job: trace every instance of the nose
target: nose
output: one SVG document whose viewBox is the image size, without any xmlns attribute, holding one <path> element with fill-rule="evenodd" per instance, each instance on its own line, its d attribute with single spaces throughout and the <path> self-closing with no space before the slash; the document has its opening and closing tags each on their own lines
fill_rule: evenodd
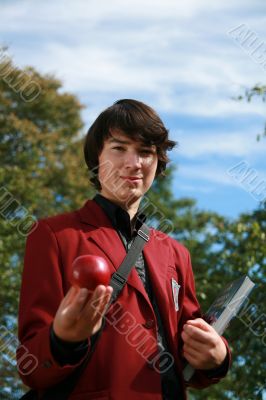
<svg viewBox="0 0 266 400">
<path fill-rule="evenodd" d="M 136 152 L 128 152 L 125 156 L 124 164 L 126 168 L 140 168 L 141 166 L 141 159 L 140 155 Z"/>
</svg>

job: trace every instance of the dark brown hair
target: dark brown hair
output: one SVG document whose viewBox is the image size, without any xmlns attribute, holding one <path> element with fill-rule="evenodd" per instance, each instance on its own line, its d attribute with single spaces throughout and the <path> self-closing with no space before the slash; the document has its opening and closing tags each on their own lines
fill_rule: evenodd
<svg viewBox="0 0 266 400">
<path fill-rule="evenodd" d="M 119 129 L 127 136 L 146 145 L 155 145 L 157 150 L 158 158 L 158 163 L 156 176 L 163 175 L 169 161 L 166 152 L 175 146 L 176 142 L 168 139 L 168 132 L 157 113 L 149 106 L 139 101 L 130 99 L 124 99 L 116 102 L 110 107 L 103 111 L 97 118 L 89 129 L 85 139 L 84 148 L 84 153 L 85 159 L 90 175 L 90 181 L 95 185 L 96 189 L 100 189 L 100 184 L 98 180 L 98 159 L 104 145 L 104 141 L 111 136 L 111 129 Z"/>
</svg>

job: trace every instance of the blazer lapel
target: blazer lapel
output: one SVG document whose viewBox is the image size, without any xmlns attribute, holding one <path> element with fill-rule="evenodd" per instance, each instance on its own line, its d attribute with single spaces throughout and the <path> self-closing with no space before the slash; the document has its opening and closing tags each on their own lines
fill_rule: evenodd
<svg viewBox="0 0 266 400">
<path fill-rule="evenodd" d="M 153 230 L 150 240 L 144 248 L 144 254 L 153 288 L 156 293 L 156 296 L 158 304 L 162 302 L 165 303 L 166 283 L 167 268 L 167 264 L 169 257 L 169 248 L 166 244 L 166 240 L 158 240 L 155 235 Z"/>
<path fill-rule="evenodd" d="M 111 222 L 102 209 L 96 202 L 89 200 L 84 206 L 83 208 L 78 211 L 79 217 L 81 222 L 89 225 L 95 229 L 90 229 L 87 234 L 87 239 L 97 245 L 100 249 L 110 261 L 114 268 L 114 272 L 118 269 L 126 255 L 126 251 L 121 239 L 116 231 L 112 226 Z M 127 283 L 137 289 L 148 301 L 148 296 L 140 278 L 134 267 L 130 273 Z"/>
<path fill-rule="evenodd" d="M 154 235 L 144 249 L 144 254 L 149 271 L 153 289 L 153 292 L 155 296 L 163 324 L 166 329 L 165 331 L 168 337 L 170 343 L 175 334 L 177 323 L 177 316 L 175 310 L 174 312 L 171 288 L 169 288 L 170 282 L 170 278 L 168 275 L 168 269 L 170 254 L 169 242 L 166 238 L 163 240 L 157 239 Z"/>
</svg>

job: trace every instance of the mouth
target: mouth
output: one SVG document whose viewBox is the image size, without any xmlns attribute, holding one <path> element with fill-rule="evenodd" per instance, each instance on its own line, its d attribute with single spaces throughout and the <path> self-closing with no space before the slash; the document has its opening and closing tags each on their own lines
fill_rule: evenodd
<svg viewBox="0 0 266 400">
<path fill-rule="evenodd" d="M 132 182 L 138 182 L 142 180 L 142 178 L 137 176 L 121 176 L 122 179 Z"/>
</svg>

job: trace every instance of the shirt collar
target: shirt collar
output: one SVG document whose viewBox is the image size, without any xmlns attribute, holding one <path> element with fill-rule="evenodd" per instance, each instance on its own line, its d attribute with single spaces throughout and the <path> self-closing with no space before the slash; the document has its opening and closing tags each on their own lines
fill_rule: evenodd
<svg viewBox="0 0 266 400">
<path fill-rule="evenodd" d="M 103 210 L 110 220 L 115 229 L 120 231 L 124 235 L 128 238 L 136 235 L 137 231 L 145 221 L 146 217 L 144 213 L 137 212 L 134 219 L 134 225 L 135 226 L 131 227 L 130 217 L 127 211 L 122 208 L 118 205 L 114 203 L 110 200 L 98 193 L 93 199 Z M 133 230 L 133 235 L 132 233 Z"/>
</svg>

